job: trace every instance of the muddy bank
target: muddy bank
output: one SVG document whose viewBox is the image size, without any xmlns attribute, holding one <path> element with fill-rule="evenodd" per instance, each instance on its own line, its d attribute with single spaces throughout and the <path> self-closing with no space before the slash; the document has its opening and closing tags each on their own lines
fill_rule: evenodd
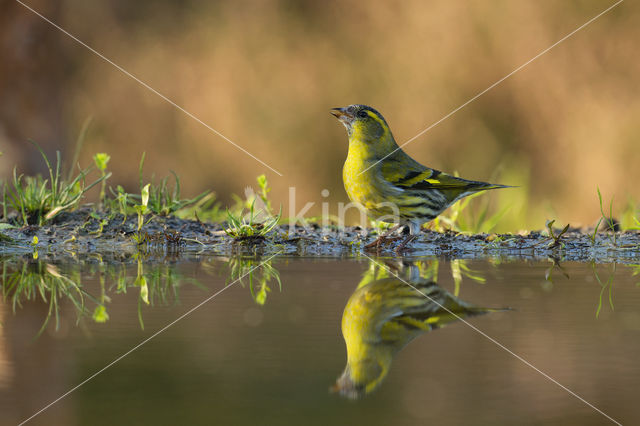
<svg viewBox="0 0 640 426">
<path fill-rule="evenodd" d="M 82 257 L 98 255 L 106 260 L 128 258 L 140 253 L 156 256 L 198 254 L 214 255 L 253 254 L 267 255 L 278 253 L 291 256 L 328 257 L 356 257 L 364 255 L 396 256 L 394 250 L 398 242 L 387 245 L 378 252 L 364 252 L 363 247 L 377 236 L 358 227 L 347 227 L 340 232 L 336 229 L 327 231 L 315 226 L 290 228 L 286 225 L 279 226 L 266 238 L 235 240 L 225 234 L 222 224 L 208 223 L 171 217 L 150 217 L 141 234 L 137 234 L 137 217 L 130 216 L 125 221 L 122 215 L 93 214 L 86 208 L 75 212 L 60 214 L 52 223 L 45 226 L 3 229 L 4 238 L 0 241 L 0 255 L 26 255 L 38 251 L 38 256 L 61 260 L 67 257 Z M 552 258 L 566 261 L 640 263 L 640 232 L 598 233 L 592 242 L 593 234 L 577 229 L 571 229 L 556 242 L 545 233 L 536 231 L 525 234 L 487 234 L 467 235 L 450 232 L 441 233 L 425 230 L 403 255 L 409 258 L 428 256 L 467 259 L 494 258 L 531 260 Z M 32 244 L 37 236 L 37 244 Z"/>
</svg>

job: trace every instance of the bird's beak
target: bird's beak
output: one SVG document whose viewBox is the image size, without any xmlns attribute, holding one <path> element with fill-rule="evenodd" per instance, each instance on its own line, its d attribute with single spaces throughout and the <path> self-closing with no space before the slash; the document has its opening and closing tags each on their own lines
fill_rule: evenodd
<svg viewBox="0 0 640 426">
<path fill-rule="evenodd" d="M 348 112 L 346 108 L 334 108 L 331 110 L 331 114 L 338 118 L 342 123 L 348 124 L 352 122 L 354 118 L 354 116 Z"/>
</svg>

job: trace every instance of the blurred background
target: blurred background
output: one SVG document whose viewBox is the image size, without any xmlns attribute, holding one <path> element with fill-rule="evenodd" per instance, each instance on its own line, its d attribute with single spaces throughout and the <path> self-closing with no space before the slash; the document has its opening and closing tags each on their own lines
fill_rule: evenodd
<svg viewBox="0 0 640 426">
<path fill-rule="evenodd" d="M 45 171 L 41 157 L 28 140 L 35 140 L 52 157 L 58 149 L 69 162 L 84 121 L 92 117 L 79 163 L 88 167 L 95 152 L 110 153 L 111 184 L 136 192 L 139 158 L 146 151 L 145 174 L 165 177 L 173 169 L 181 178 L 185 197 L 212 188 L 224 205 L 264 172 L 270 180 L 274 205 L 283 204 L 284 216 L 288 216 L 288 187 L 296 186 L 298 211 L 306 201 L 317 204 L 308 214 L 320 214 L 320 202 L 330 201 L 335 215 L 338 201 L 348 202 L 342 183 L 341 170 L 348 146 L 345 130 L 329 113 L 329 108 L 356 103 L 370 104 L 386 117 L 399 143 L 408 140 L 614 3 L 610 1 L 428 1 L 381 2 L 280 0 L 244 2 L 180 1 L 129 2 L 124 0 L 62 1 L 30 0 L 26 3 L 283 174 L 282 178 L 242 152 L 16 2 L 2 0 L 0 10 L 0 178 L 9 178 L 15 164 L 19 173 L 31 174 Z M 521 186 L 491 194 L 492 204 L 513 206 L 498 226 L 503 231 L 543 227 L 547 218 L 578 225 L 592 225 L 601 215 L 595 188 L 599 187 L 606 203 L 615 196 L 614 213 L 618 214 L 639 198 L 640 162 L 639 5 L 626 1 L 408 145 L 405 150 L 425 165 L 471 178 Z M 319 194 L 324 188 L 331 192 L 327 199 Z"/>
</svg>

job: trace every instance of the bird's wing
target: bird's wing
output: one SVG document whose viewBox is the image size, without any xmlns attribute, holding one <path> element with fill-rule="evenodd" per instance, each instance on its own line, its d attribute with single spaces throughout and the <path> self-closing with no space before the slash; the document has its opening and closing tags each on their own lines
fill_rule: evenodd
<svg viewBox="0 0 640 426">
<path fill-rule="evenodd" d="M 385 164 L 382 168 L 382 175 L 388 182 L 397 187 L 404 190 L 415 190 L 419 191 L 438 190 L 446 195 L 447 199 L 452 200 L 457 198 L 462 195 L 483 190 L 506 187 L 503 185 L 492 184 L 484 182 L 468 180 L 449 175 L 440 171 L 423 166 L 411 159 L 398 160 Z"/>
<path fill-rule="evenodd" d="M 394 341 L 411 340 L 419 334 L 439 328 L 463 318 L 494 312 L 509 310 L 509 308 L 488 308 L 476 306 L 459 299 L 433 282 L 421 281 L 413 282 L 410 287 L 403 282 L 404 286 L 412 291 L 417 303 L 406 303 L 402 311 L 386 321 L 381 329 L 381 336 L 384 341 Z"/>
</svg>

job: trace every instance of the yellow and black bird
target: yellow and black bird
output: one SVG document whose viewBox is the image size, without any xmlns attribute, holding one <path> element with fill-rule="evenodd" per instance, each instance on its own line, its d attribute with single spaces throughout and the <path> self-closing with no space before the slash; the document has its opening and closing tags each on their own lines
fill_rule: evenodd
<svg viewBox="0 0 640 426">
<path fill-rule="evenodd" d="M 401 251 L 411 241 L 416 238 L 423 224 L 434 219 L 455 202 L 468 195 L 489 189 L 504 188 L 509 186 L 462 179 L 422 165 L 413 159 L 398 146 L 386 121 L 380 113 L 369 106 L 357 104 L 342 108 L 335 108 L 330 112 L 339 119 L 347 129 L 349 141 L 348 155 L 343 169 L 343 179 L 346 191 L 350 199 L 364 210 L 373 219 L 388 222 L 395 222 L 409 227 L 410 235 L 398 246 L 397 251 Z M 383 234 L 366 248 L 378 247 L 387 239 Z"/>
<path fill-rule="evenodd" d="M 389 274 L 376 275 L 375 271 L 365 275 L 347 303 L 342 318 L 342 330 L 347 352 L 347 365 L 331 390 L 351 399 L 359 398 L 375 390 L 387 376 L 394 357 L 401 349 L 418 336 L 464 318 L 494 312 L 509 310 L 509 308 L 485 308 L 472 305 L 461 300 L 440 287 L 434 282 L 411 273 L 412 277 L 405 280 Z M 417 268 L 412 266 L 412 272 Z"/>
</svg>

